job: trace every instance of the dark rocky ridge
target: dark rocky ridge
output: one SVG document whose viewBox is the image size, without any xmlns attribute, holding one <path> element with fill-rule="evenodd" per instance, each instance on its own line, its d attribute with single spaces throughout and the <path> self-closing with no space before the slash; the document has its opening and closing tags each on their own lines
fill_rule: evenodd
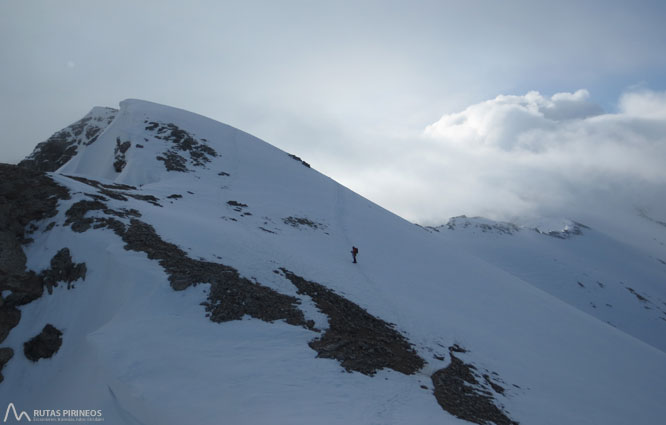
<svg viewBox="0 0 666 425">
<path fill-rule="evenodd" d="M 34 272 L 26 270 L 26 258 L 22 248 L 22 244 L 30 242 L 27 228 L 29 224 L 55 216 L 57 212 L 57 204 L 59 200 L 70 199 L 69 191 L 64 187 L 57 184 L 43 173 L 8 164 L 0 164 L 0 292 L 7 290 L 11 291 L 11 295 L 0 301 L 0 338 L 1 343 L 11 327 L 5 327 L 14 322 L 17 314 L 16 306 L 25 304 L 41 296 L 43 289 L 42 279 Z"/>
<path fill-rule="evenodd" d="M 288 154 L 289 157 L 299 162 L 304 166 L 307 168 L 311 168 L 310 164 L 306 162 L 299 157 L 293 154 Z"/>
<path fill-rule="evenodd" d="M 453 352 L 464 352 L 459 346 L 451 346 L 449 350 L 451 362 L 448 366 L 435 372 L 431 377 L 434 387 L 434 395 L 442 408 L 453 415 L 461 419 L 483 425 L 491 423 L 498 425 L 518 425 L 518 423 L 510 419 L 494 402 L 493 392 L 504 395 L 504 388 L 492 381 L 488 374 L 483 375 L 485 385 L 476 378 L 476 369 L 473 365 L 467 364 L 457 357 Z"/>
<path fill-rule="evenodd" d="M 374 375 L 379 369 L 388 368 L 408 375 L 415 373 L 424 366 L 424 361 L 416 352 L 404 336 L 394 329 L 394 326 L 370 314 L 359 306 L 320 284 L 306 280 L 281 267 L 282 272 L 298 289 L 298 293 L 310 296 L 320 311 L 328 316 L 329 327 L 322 336 L 310 342 L 310 347 L 317 351 L 319 357 L 337 359 L 347 371 L 357 371 L 367 375 Z"/>
<path fill-rule="evenodd" d="M 61 250 L 51 262 L 51 268 L 38 275 L 32 271 L 26 270 L 26 257 L 21 245 L 31 241 L 27 236 L 30 231 L 36 229 L 34 222 L 44 220 L 56 215 L 58 201 L 71 198 L 68 189 L 57 184 L 43 172 L 7 164 L 0 164 L 0 292 L 11 291 L 7 297 L 0 297 L 0 343 L 4 341 L 12 329 L 20 322 L 21 312 L 17 307 L 28 303 L 38 298 L 43 294 L 44 278 L 57 279 L 58 277 L 73 276 L 70 272 L 85 270 L 85 265 L 79 265 L 72 270 L 67 267 L 72 263 L 68 251 Z M 0 348 L 0 371 L 13 355 L 13 350 L 7 347 Z"/>
<path fill-rule="evenodd" d="M 50 358 L 58 351 L 62 344 L 62 332 L 50 324 L 47 324 L 38 335 L 32 338 L 24 344 L 24 353 L 27 358 L 32 361 L 35 362 L 43 358 Z"/>
<path fill-rule="evenodd" d="M 38 144 L 32 153 L 25 159 L 19 163 L 19 166 L 39 171 L 55 171 L 71 159 L 77 152 L 80 145 L 89 145 L 95 142 L 100 134 L 110 123 L 115 117 L 117 110 L 110 108 L 105 108 L 107 115 L 94 117 L 89 115 L 69 126 L 57 132 L 44 142 Z"/>
<path fill-rule="evenodd" d="M 240 276 L 236 269 L 222 264 L 193 259 L 175 245 L 164 241 L 155 231 L 151 225 L 136 219 L 131 219 L 130 225 L 122 236 L 126 249 L 146 253 L 150 259 L 158 260 L 169 276 L 169 280 L 173 289 L 182 290 L 198 283 L 210 283 L 211 287 L 206 308 L 212 321 L 221 322 L 240 319 L 245 315 L 269 322 L 281 319 L 293 325 L 308 327 L 302 312 L 298 307 L 299 299 L 281 294 L 267 287 Z"/>
</svg>

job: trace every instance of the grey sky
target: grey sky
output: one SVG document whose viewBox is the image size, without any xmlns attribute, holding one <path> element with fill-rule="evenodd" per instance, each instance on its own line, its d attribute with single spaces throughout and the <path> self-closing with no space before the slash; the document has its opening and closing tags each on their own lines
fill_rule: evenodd
<svg viewBox="0 0 666 425">
<path fill-rule="evenodd" d="M 16 162 L 55 131 L 82 117 L 92 106 L 115 106 L 124 98 L 140 98 L 183 108 L 228 123 L 308 160 L 316 168 L 407 218 L 425 218 L 407 211 L 395 190 L 372 188 L 366 176 L 392 172 L 381 165 L 401 163 L 395 158 L 412 148 L 428 157 L 420 138 L 425 128 L 447 115 L 503 94 L 523 95 L 535 89 L 545 95 L 587 89 L 592 102 L 613 113 L 621 93 L 638 89 L 666 90 L 666 2 L 660 1 L 295 1 L 48 1 L 4 0 L 0 2 L 0 125 L 2 129 L 0 162 Z M 432 210 L 435 215 L 469 211 L 481 201 Z M 444 175 L 432 178 L 423 207 Z M 402 173 L 401 178 L 411 181 L 411 175 Z"/>
</svg>

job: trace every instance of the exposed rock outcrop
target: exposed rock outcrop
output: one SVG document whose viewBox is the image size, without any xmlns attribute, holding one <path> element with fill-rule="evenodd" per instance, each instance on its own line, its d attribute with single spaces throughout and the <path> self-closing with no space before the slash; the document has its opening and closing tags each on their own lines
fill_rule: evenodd
<svg viewBox="0 0 666 425">
<path fill-rule="evenodd" d="M 12 328 L 19 322 L 21 312 L 15 307 L 28 303 L 42 295 L 43 287 L 41 278 L 31 271 L 26 271 L 26 258 L 21 245 L 32 241 L 27 237 L 35 228 L 32 223 L 57 215 L 57 201 L 69 198 L 69 191 L 64 187 L 57 184 L 42 172 L 36 171 L 13 165 L 0 164 L 0 292 L 9 291 L 8 295 L 1 300 L 0 309 L 0 342 L 2 342 Z"/>
<path fill-rule="evenodd" d="M 154 138 L 170 142 L 170 146 L 168 150 L 155 158 L 163 162 L 167 171 L 172 171 L 185 172 L 189 171 L 188 164 L 197 167 L 204 167 L 206 163 L 210 162 L 210 157 L 216 157 L 217 153 L 212 147 L 208 145 L 206 139 L 198 139 L 186 131 L 171 123 L 163 123 L 151 121 L 145 121 L 146 125 L 145 130 L 154 133 Z M 189 157 L 189 162 L 188 159 L 185 154 Z"/>
<path fill-rule="evenodd" d="M 130 225 L 122 236 L 126 249 L 146 253 L 150 259 L 158 260 L 168 274 L 172 289 L 181 290 L 198 283 L 211 283 L 211 288 L 206 306 L 212 321 L 221 322 L 240 319 L 245 315 L 266 321 L 284 320 L 290 324 L 307 327 L 302 311 L 297 307 L 299 299 L 281 294 L 267 287 L 240 276 L 236 269 L 222 264 L 192 259 L 182 250 L 175 245 L 165 241 L 157 234 L 152 226 L 137 219 L 131 219 Z"/>
<path fill-rule="evenodd" d="M 131 146 L 131 141 L 126 141 L 122 142 L 118 137 L 116 140 L 116 146 L 114 149 L 114 161 L 113 165 L 116 172 L 120 173 L 124 168 L 127 163 L 125 155 L 127 151 Z"/>
<path fill-rule="evenodd" d="M 73 263 L 70 252 L 68 248 L 63 248 L 58 251 L 50 261 L 50 268 L 43 271 L 40 275 L 49 293 L 52 293 L 52 288 L 57 286 L 59 282 L 66 282 L 69 290 L 71 287 L 71 283 L 79 279 L 85 279 L 87 268 L 86 263 Z"/>
<path fill-rule="evenodd" d="M 106 204 L 98 200 L 93 201 L 83 200 L 74 204 L 66 213 L 67 222 L 75 232 L 84 232 L 92 227 L 97 228 L 111 228 L 126 244 L 124 249 L 146 253 L 149 259 L 157 260 L 167 273 L 173 290 L 182 290 L 199 283 L 211 283 L 211 289 L 207 300 L 204 304 L 213 322 L 221 322 L 240 319 L 245 315 L 266 321 L 284 320 L 288 323 L 299 326 L 310 327 L 302 312 L 298 307 L 300 301 L 294 297 L 284 295 L 241 276 L 235 268 L 218 263 L 192 259 L 179 247 L 162 239 L 152 226 L 133 217 L 140 216 L 135 210 L 125 210 L 119 211 L 108 208 Z M 108 217 L 87 217 L 88 211 L 99 211 Z M 128 226 L 118 218 L 131 218 Z"/>
<path fill-rule="evenodd" d="M 24 344 L 24 353 L 27 358 L 32 361 L 35 362 L 43 358 L 50 358 L 58 351 L 62 344 L 62 332 L 51 324 L 47 324 L 38 335 L 32 338 Z"/>
<path fill-rule="evenodd" d="M 357 371 L 367 375 L 374 375 L 379 369 L 388 368 L 406 374 L 414 374 L 424 366 L 424 361 L 416 352 L 404 336 L 394 329 L 394 326 L 370 314 L 359 306 L 320 284 L 305 279 L 281 267 L 282 272 L 298 289 L 298 293 L 310 296 L 320 311 L 328 316 L 329 327 L 322 336 L 310 342 L 310 347 L 317 351 L 319 357 L 337 359 L 347 371 Z"/>
<path fill-rule="evenodd" d="M 457 346 L 451 346 L 449 350 L 451 362 L 448 366 L 435 372 L 431 377 L 434 387 L 434 395 L 442 408 L 453 415 L 461 419 L 482 425 L 493 423 L 497 425 L 517 425 L 518 423 L 510 419 L 504 411 L 495 404 L 493 392 L 504 395 L 504 388 L 492 381 L 488 374 L 483 374 L 484 382 L 480 382 L 476 375 L 478 374 L 474 366 L 463 362 L 453 352 L 465 352 Z"/>
</svg>

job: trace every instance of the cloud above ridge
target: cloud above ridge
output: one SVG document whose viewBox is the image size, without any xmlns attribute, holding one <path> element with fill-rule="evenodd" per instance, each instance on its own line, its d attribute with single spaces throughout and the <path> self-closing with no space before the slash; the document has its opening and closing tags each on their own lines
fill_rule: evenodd
<svg viewBox="0 0 666 425">
<path fill-rule="evenodd" d="M 480 215 L 495 219 L 520 221 L 538 217 L 564 217 L 583 220 L 587 217 L 601 217 L 618 208 L 645 208 L 666 215 L 666 93 L 646 90 L 627 92 L 618 100 L 618 113 L 606 113 L 592 101 L 586 89 L 570 93 L 560 93 L 547 97 L 535 91 L 522 95 L 504 95 L 469 106 L 462 111 L 444 115 L 426 128 L 418 141 L 403 142 L 403 150 L 397 163 L 386 165 L 399 172 L 369 171 L 363 190 L 373 199 L 412 220 L 426 224 L 440 224 L 455 214 Z M 406 195 L 399 199 L 393 195 L 397 189 Z"/>
<path fill-rule="evenodd" d="M 461 112 L 445 115 L 438 121 L 428 126 L 425 131 L 426 135 L 451 143 L 498 148 L 505 151 L 518 150 L 540 151 L 545 147 L 538 139 L 542 132 L 555 132 L 569 123 L 603 114 L 601 107 L 589 101 L 589 93 L 582 89 L 572 93 L 557 93 L 548 99 L 535 90 L 522 96 L 510 95 L 501 95 L 493 99 L 469 106 Z"/>
</svg>

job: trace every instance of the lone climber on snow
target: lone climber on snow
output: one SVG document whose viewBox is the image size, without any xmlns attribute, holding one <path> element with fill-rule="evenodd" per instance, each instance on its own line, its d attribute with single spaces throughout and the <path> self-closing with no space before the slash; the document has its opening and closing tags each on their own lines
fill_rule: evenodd
<svg viewBox="0 0 666 425">
<path fill-rule="evenodd" d="M 357 247 L 353 246 L 352 247 L 352 251 L 351 251 L 353 258 L 353 263 L 357 263 L 357 262 L 356 258 L 359 251 Z"/>
</svg>

